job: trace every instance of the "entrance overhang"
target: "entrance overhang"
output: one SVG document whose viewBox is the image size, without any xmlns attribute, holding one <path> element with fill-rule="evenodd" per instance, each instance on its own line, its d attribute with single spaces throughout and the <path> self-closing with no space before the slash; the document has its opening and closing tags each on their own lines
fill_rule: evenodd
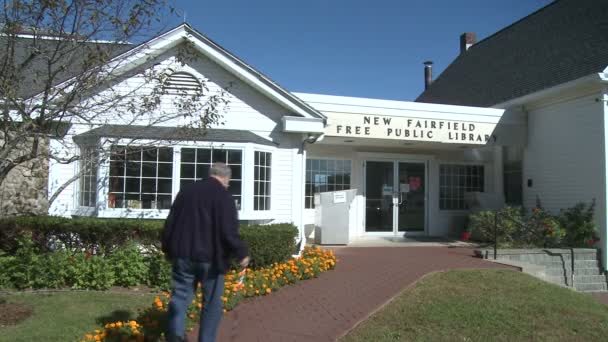
<svg viewBox="0 0 608 342">
<path fill-rule="evenodd" d="M 418 145 L 468 145 L 472 147 L 491 146 L 526 146 L 527 120 L 525 113 L 514 109 L 487 108 L 382 100 L 306 94 L 298 95 L 325 115 L 327 120 L 324 130 L 324 137 L 363 142 L 368 141 L 371 145 L 376 141 L 394 141 L 414 143 Z"/>
</svg>

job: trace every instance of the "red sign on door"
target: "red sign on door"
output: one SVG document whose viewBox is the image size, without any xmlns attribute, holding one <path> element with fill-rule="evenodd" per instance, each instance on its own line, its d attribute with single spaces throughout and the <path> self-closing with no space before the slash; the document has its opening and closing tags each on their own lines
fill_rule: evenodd
<svg viewBox="0 0 608 342">
<path fill-rule="evenodd" d="M 410 191 L 414 191 L 418 190 L 421 186 L 421 177 L 417 176 L 411 176 L 410 175 L 409 180 Z"/>
</svg>

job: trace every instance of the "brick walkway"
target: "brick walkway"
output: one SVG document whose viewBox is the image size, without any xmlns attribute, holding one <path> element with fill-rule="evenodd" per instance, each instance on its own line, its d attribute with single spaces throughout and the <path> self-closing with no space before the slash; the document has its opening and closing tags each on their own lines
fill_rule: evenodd
<svg viewBox="0 0 608 342">
<path fill-rule="evenodd" d="M 269 296 L 252 299 L 241 303 L 224 317 L 221 324 L 219 342 L 259 341 L 269 342 L 278 341 L 334 341 L 387 302 L 404 289 L 429 272 L 452 269 L 473 268 L 492 268 L 507 267 L 472 257 L 472 249 L 443 247 L 365 248 L 335 248 L 338 261 L 336 269 L 323 274 L 317 279 L 303 281 L 295 285 L 285 287 Z M 196 333 L 190 336 L 189 341 L 196 341 Z"/>
</svg>

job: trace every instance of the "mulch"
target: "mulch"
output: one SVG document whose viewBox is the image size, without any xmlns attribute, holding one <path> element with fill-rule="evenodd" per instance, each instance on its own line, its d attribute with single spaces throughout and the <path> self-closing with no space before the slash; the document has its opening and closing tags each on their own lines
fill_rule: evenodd
<svg viewBox="0 0 608 342">
<path fill-rule="evenodd" d="M 4 300 L 0 300 L 0 327 L 15 325 L 21 322 L 31 316 L 34 310 L 29 306 L 24 304 L 8 303 Z"/>
</svg>

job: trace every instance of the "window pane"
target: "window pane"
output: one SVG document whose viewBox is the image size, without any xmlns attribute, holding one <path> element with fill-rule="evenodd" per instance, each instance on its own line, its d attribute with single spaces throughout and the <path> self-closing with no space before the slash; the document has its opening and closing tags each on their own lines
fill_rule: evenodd
<svg viewBox="0 0 608 342">
<path fill-rule="evenodd" d="M 156 162 L 157 160 L 157 150 L 156 148 L 148 147 L 144 147 L 142 152 L 144 162 L 145 161 L 151 161 Z"/>
<path fill-rule="evenodd" d="M 214 163 L 219 162 L 226 163 L 227 161 L 227 152 L 224 150 L 219 150 L 215 149 L 213 150 L 212 159 L 213 157 L 212 162 Z"/>
<path fill-rule="evenodd" d="M 231 164 L 241 164 L 242 160 L 242 152 L 237 150 L 232 150 L 228 152 L 228 163 Z"/>
<path fill-rule="evenodd" d="M 144 193 L 155 193 L 156 191 L 156 179 L 142 179 L 142 187 L 141 192 Z"/>
<path fill-rule="evenodd" d="M 110 177 L 110 191 L 113 192 L 123 192 L 124 190 L 124 178 L 122 178 Z"/>
<path fill-rule="evenodd" d="M 241 182 L 239 181 L 234 181 L 234 180 L 230 182 L 229 191 L 234 195 L 239 195 L 242 193 L 241 188 Z"/>
<path fill-rule="evenodd" d="M 158 161 L 163 162 L 172 162 L 173 160 L 173 149 L 171 148 L 159 148 L 158 151 Z"/>
<path fill-rule="evenodd" d="M 197 149 L 197 157 L 196 162 L 199 163 L 211 163 L 211 150 L 209 149 Z"/>
<path fill-rule="evenodd" d="M 242 179 L 241 168 L 243 168 L 239 165 L 232 165 L 230 166 L 232 173 L 232 179 L 233 179 L 237 180 Z"/>
<path fill-rule="evenodd" d="M 205 179 L 209 177 L 209 173 L 210 165 L 208 164 L 200 164 L 196 166 L 196 179 L 200 180 L 201 179 Z"/>
<path fill-rule="evenodd" d="M 157 198 L 157 209 L 170 209 L 172 204 L 170 195 L 158 195 Z"/>
<path fill-rule="evenodd" d="M 180 173 L 180 177 L 183 178 L 195 178 L 195 165 L 193 164 L 186 164 L 182 163 L 180 167 L 181 168 Z"/>
<path fill-rule="evenodd" d="M 144 209 L 156 209 L 155 196 L 156 195 L 150 194 L 142 194 L 141 197 L 141 208 Z"/>
<path fill-rule="evenodd" d="M 124 172 L 125 168 L 124 166 L 124 162 L 120 161 L 111 161 L 110 164 L 110 176 L 124 176 Z"/>
<path fill-rule="evenodd" d="M 127 162 L 126 167 L 126 175 L 129 176 L 134 176 L 139 177 L 140 175 L 141 169 L 140 171 L 141 164 L 137 162 Z"/>
<path fill-rule="evenodd" d="M 190 162 L 194 163 L 195 161 L 195 151 L 197 150 L 190 148 L 182 148 L 181 151 L 181 162 Z"/>
<path fill-rule="evenodd" d="M 159 163 L 158 166 L 158 177 L 160 178 L 164 177 L 165 178 L 170 178 L 172 177 L 173 169 L 173 164 L 169 163 Z"/>
<path fill-rule="evenodd" d="M 125 180 L 126 186 L 126 192 L 135 193 L 139 193 L 140 191 L 140 178 L 128 178 Z"/>
<path fill-rule="evenodd" d="M 172 179 L 159 179 L 158 182 L 158 193 L 171 194 L 172 190 Z"/>
<path fill-rule="evenodd" d="M 142 177 L 156 177 L 156 163 L 142 163 Z"/>
</svg>

